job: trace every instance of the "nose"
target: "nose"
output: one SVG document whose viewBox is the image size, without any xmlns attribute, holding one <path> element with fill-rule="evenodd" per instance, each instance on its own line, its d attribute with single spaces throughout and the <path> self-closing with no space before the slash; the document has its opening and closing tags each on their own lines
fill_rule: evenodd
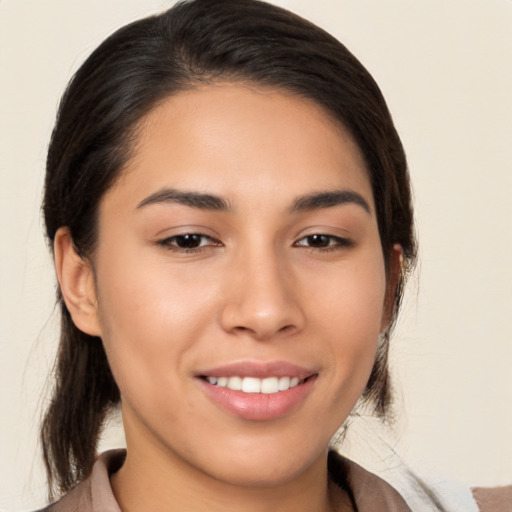
<svg viewBox="0 0 512 512">
<path fill-rule="evenodd" d="M 305 321 L 305 316 L 301 306 L 297 281 L 293 276 L 291 271 L 286 269 L 286 265 L 279 263 L 275 255 L 264 256 L 260 254 L 252 257 L 241 257 L 237 263 L 232 266 L 230 273 L 230 281 L 226 287 L 226 292 L 221 310 L 220 321 L 224 330 L 233 334 L 246 334 L 258 340 L 267 340 L 279 335 L 289 335 L 303 329 Z"/>
</svg>

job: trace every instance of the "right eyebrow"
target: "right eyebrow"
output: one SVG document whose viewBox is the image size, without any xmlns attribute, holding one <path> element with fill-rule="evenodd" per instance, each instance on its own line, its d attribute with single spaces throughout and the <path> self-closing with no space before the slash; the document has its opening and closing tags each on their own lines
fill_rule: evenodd
<svg viewBox="0 0 512 512">
<path fill-rule="evenodd" d="M 191 191 L 182 191 L 170 188 L 164 188 L 144 198 L 137 206 L 137 209 L 153 204 L 162 204 L 175 203 L 199 209 L 219 211 L 227 211 L 232 209 L 227 200 L 219 196 Z"/>
</svg>

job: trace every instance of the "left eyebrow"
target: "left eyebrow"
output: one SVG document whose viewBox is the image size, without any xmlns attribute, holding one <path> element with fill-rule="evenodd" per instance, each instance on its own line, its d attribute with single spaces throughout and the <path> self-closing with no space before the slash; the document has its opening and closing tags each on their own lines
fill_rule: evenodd
<svg viewBox="0 0 512 512">
<path fill-rule="evenodd" d="M 354 204 L 363 208 L 366 212 L 370 214 L 371 210 L 370 206 L 362 195 L 352 190 L 343 189 L 343 190 L 330 191 L 314 193 L 298 197 L 294 202 L 290 210 L 291 213 L 320 209 L 330 208 L 336 206 L 346 204 Z"/>
</svg>

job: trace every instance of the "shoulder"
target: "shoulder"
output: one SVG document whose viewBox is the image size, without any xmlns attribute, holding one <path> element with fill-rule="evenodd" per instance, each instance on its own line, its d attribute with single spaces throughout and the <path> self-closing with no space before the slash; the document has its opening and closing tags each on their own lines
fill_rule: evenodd
<svg viewBox="0 0 512 512">
<path fill-rule="evenodd" d="M 512 485 L 490 488 L 472 488 L 456 482 L 430 477 L 426 480 L 416 476 L 404 465 L 395 466 L 393 472 L 393 479 L 388 480 L 389 474 L 383 478 L 378 476 L 335 452 L 329 452 L 329 471 L 331 479 L 338 485 L 344 488 L 349 489 L 357 509 L 367 512 L 409 511 L 442 510 L 446 512 L 512 512 Z"/>
<path fill-rule="evenodd" d="M 329 473 L 332 480 L 339 486 L 348 491 L 351 496 L 355 509 L 367 512 L 411 512 L 411 509 L 404 499 L 396 489 L 380 477 L 368 471 L 354 462 L 343 457 L 335 451 L 329 452 Z"/>
<path fill-rule="evenodd" d="M 99 456 L 94 465 L 90 476 L 58 500 L 37 512 L 89 512 L 93 511 L 108 512 L 121 512 L 120 508 L 115 499 L 110 483 L 110 474 L 116 471 L 123 464 L 125 456 L 125 450 L 114 450 L 103 453 Z"/>
<path fill-rule="evenodd" d="M 67 493 L 60 499 L 37 512 L 79 512 L 87 510 L 92 511 L 92 502 L 91 483 L 89 478 L 83 482 Z"/>
<path fill-rule="evenodd" d="M 473 489 L 473 495 L 478 505 L 481 512 L 512 512 L 512 485 L 489 488 L 477 488 Z"/>
</svg>

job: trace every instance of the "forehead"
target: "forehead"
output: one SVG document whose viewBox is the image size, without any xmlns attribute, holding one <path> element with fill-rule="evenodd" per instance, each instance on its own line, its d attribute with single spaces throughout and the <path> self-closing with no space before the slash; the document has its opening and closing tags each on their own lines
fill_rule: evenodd
<svg viewBox="0 0 512 512">
<path fill-rule="evenodd" d="M 133 189 L 141 193 L 151 193 L 151 188 L 172 186 L 212 192 L 228 197 L 242 193 L 254 195 L 269 193 L 276 197 L 278 191 L 301 195 L 314 189 L 353 188 L 365 194 L 369 203 L 373 200 L 367 171 L 361 151 L 348 131 L 328 115 L 322 107 L 310 100 L 284 92 L 235 84 L 221 84 L 204 86 L 184 91 L 165 99 L 144 118 L 138 126 L 135 150 L 120 182 L 131 182 Z"/>
</svg>

